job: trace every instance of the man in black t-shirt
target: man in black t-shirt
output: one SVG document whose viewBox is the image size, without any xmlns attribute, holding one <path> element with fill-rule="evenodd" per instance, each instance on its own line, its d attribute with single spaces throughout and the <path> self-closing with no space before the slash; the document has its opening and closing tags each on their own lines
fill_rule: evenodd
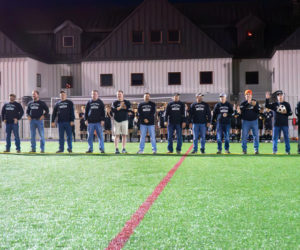
<svg viewBox="0 0 300 250">
<path fill-rule="evenodd" d="M 300 118 L 300 102 L 298 102 L 296 109 L 296 113 L 298 120 L 298 154 L 300 154 L 300 126 L 299 122 Z"/>
</svg>

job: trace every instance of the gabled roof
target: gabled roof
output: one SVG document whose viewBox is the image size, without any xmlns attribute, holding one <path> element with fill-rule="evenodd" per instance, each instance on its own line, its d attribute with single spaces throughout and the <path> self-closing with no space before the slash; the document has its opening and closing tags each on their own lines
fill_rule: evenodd
<svg viewBox="0 0 300 250">
<path fill-rule="evenodd" d="M 275 48 L 278 50 L 295 50 L 300 49 L 300 27 L 299 27 L 284 41 L 278 46 Z"/>
<path fill-rule="evenodd" d="M 67 27 L 71 27 L 72 28 L 79 31 L 81 33 L 83 31 L 80 27 L 76 25 L 72 22 L 69 20 L 64 21 L 61 25 L 60 25 L 56 28 L 54 29 L 54 33 L 56 33 L 63 29 Z"/>
<path fill-rule="evenodd" d="M 257 16 L 250 14 L 249 15 L 240 20 L 236 25 L 236 27 L 240 27 L 249 22 L 253 22 L 254 21 L 259 24 L 263 27 L 265 27 L 265 23 L 259 18 Z"/>
</svg>

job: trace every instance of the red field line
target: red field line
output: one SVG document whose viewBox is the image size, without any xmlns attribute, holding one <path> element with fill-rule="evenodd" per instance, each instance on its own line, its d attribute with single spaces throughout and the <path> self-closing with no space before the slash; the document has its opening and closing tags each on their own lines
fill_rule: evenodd
<svg viewBox="0 0 300 250">
<path fill-rule="evenodd" d="M 135 229 L 140 223 L 143 219 L 145 215 L 158 197 L 164 189 L 173 176 L 180 166 L 192 148 L 192 145 L 187 151 L 181 158 L 168 173 L 156 187 L 152 193 L 146 200 L 138 209 L 132 216 L 131 219 L 126 222 L 125 225 L 118 235 L 111 241 L 106 249 L 109 250 L 113 250 L 122 249 L 130 237 L 134 232 Z"/>
</svg>

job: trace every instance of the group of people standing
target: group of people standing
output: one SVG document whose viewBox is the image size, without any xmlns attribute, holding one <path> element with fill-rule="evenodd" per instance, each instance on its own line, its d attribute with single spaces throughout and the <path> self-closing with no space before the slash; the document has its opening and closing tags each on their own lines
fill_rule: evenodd
<svg viewBox="0 0 300 250">
<path fill-rule="evenodd" d="M 173 94 L 173 100 L 167 104 L 165 110 L 158 112 L 161 136 L 166 127 L 168 144 L 167 149 L 169 154 L 174 153 L 173 142 L 175 133 L 177 138 L 176 153 L 180 154 L 182 147 L 183 129 L 191 127 L 193 136 L 193 154 L 198 153 L 198 141 L 200 137 L 200 152 L 204 155 L 207 132 L 215 127 L 217 140 L 217 154 L 221 154 L 223 139 L 225 153 L 230 154 L 230 133 L 231 127 L 233 132 L 241 130 L 242 138 L 242 153 L 247 155 L 247 144 L 250 131 L 253 137 L 255 155 L 259 153 L 259 137 L 260 123 L 262 112 L 259 104 L 254 98 L 251 90 L 245 90 L 245 101 L 236 107 L 227 101 L 227 97 L 224 92 L 219 95 L 220 100 L 211 112 L 208 103 L 204 102 L 202 93 L 197 93 L 195 102 L 191 104 L 188 113 L 184 102 L 180 101 L 180 93 Z M 127 153 L 126 144 L 129 126 L 129 120 L 132 109 L 130 101 L 125 99 L 123 91 L 119 90 L 117 94 L 117 100 L 112 103 L 111 108 L 105 106 L 97 90 L 92 90 L 90 99 L 80 114 L 80 126 L 86 126 L 88 145 L 87 154 L 94 151 L 93 145 L 95 134 L 98 138 L 100 152 L 105 154 L 104 137 L 103 131 L 111 125 L 111 116 L 114 120 L 115 154 Z M 266 95 L 265 108 L 270 110 L 263 115 L 269 120 L 274 119 L 273 134 L 273 153 L 276 154 L 278 150 L 277 143 L 282 130 L 285 142 L 285 153 L 290 154 L 289 130 L 288 117 L 292 115 L 290 104 L 284 100 L 284 95 L 283 91 L 277 91 L 277 102 L 270 102 L 271 95 L 268 91 Z M 72 154 L 72 128 L 75 119 L 74 106 L 73 102 L 67 98 L 67 94 L 63 89 L 60 93 L 60 100 L 54 106 L 51 123 L 52 127 L 58 126 L 59 136 L 59 148 L 56 153 L 64 153 L 65 132 L 67 136 L 67 151 Z M 150 93 L 145 93 L 143 102 L 138 105 L 137 112 L 140 134 L 139 155 L 144 153 L 146 134 L 150 136 L 153 154 L 157 154 L 155 126 L 155 122 L 157 114 L 156 105 L 151 99 Z M 31 153 L 36 152 L 36 129 L 40 137 L 40 152 L 45 153 L 44 118 L 50 113 L 46 103 L 40 100 L 38 91 L 34 90 L 32 94 L 33 100 L 28 103 L 26 114 L 30 121 L 31 143 Z M 16 95 L 10 94 L 10 101 L 2 107 L 2 118 L 6 126 L 6 152 L 10 152 L 11 144 L 11 133 L 14 133 L 17 153 L 21 153 L 18 122 L 23 116 L 24 111 L 20 103 L 16 102 Z M 296 116 L 300 117 L 300 101 L 296 108 Z M 266 129 L 273 125 L 265 123 Z M 121 138 L 121 147 L 119 151 L 119 142 Z M 300 153 L 300 144 L 298 144 L 298 153 Z"/>
</svg>

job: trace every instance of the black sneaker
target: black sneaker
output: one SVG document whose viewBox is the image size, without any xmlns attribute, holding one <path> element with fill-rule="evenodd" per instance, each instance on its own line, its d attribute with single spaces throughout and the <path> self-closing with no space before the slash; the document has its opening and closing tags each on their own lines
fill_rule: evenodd
<svg viewBox="0 0 300 250">
<path fill-rule="evenodd" d="M 177 154 L 181 154 L 181 151 L 176 151 Z"/>
<path fill-rule="evenodd" d="M 128 153 L 124 147 L 122 150 L 123 155 L 124 154 L 127 154 Z"/>
<path fill-rule="evenodd" d="M 118 148 L 116 148 L 115 153 L 116 154 L 120 154 L 120 152 Z"/>
<path fill-rule="evenodd" d="M 144 152 L 140 150 L 136 153 L 139 154 L 143 154 Z"/>
<path fill-rule="evenodd" d="M 190 153 L 192 154 L 196 154 L 198 152 L 194 150 Z"/>
<path fill-rule="evenodd" d="M 102 154 L 105 154 L 105 151 L 104 150 L 100 150 L 101 155 Z"/>
<path fill-rule="evenodd" d="M 3 153 L 9 153 L 10 151 L 11 150 L 7 150 L 3 151 Z"/>
<path fill-rule="evenodd" d="M 200 149 L 201 154 L 205 154 L 205 150 L 204 149 Z"/>
<path fill-rule="evenodd" d="M 41 150 L 40 153 L 43 154 L 46 152 L 43 150 Z"/>
<path fill-rule="evenodd" d="M 30 153 L 36 153 L 36 150 L 32 150 L 30 151 L 28 152 Z"/>
<path fill-rule="evenodd" d="M 222 154 L 222 151 L 218 150 L 216 154 Z"/>
<path fill-rule="evenodd" d="M 173 152 L 171 151 L 167 151 L 167 154 L 173 154 Z"/>
<path fill-rule="evenodd" d="M 84 153 L 88 154 L 93 153 L 93 151 L 89 150 Z"/>
<path fill-rule="evenodd" d="M 225 150 L 226 155 L 227 154 L 230 154 L 230 151 L 229 150 Z"/>
<path fill-rule="evenodd" d="M 273 155 L 276 155 L 278 153 L 274 151 L 273 150 Z"/>
<path fill-rule="evenodd" d="M 72 150 L 70 149 L 67 150 L 69 151 L 67 152 L 72 153 Z"/>
<path fill-rule="evenodd" d="M 19 154 L 20 152 L 21 154 L 21 150 L 20 150 L 15 151 Z"/>
<path fill-rule="evenodd" d="M 287 155 L 290 155 L 290 152 L 286 152 Z"/>
<path fill-rule="evenodd" d="M 157 151 L 153 151 L 153 155 L 156 155 L 157 153 Z"/>
<path fill-rule="evenodd" d="M 58 154 L 59 153 L 63 153 L 63 151 L 59 150 L 55 152 Z"/>
<path fill-rule="evenodd" d="M 259 151 L 255 151 L 255 155 L 258 155 L 259 153 Z"/>
<path fill-rule="evenodd" d="M 247 151 L 243 151 L 243 154 L 246 155 L 247 153 Z"/>
</svg>

